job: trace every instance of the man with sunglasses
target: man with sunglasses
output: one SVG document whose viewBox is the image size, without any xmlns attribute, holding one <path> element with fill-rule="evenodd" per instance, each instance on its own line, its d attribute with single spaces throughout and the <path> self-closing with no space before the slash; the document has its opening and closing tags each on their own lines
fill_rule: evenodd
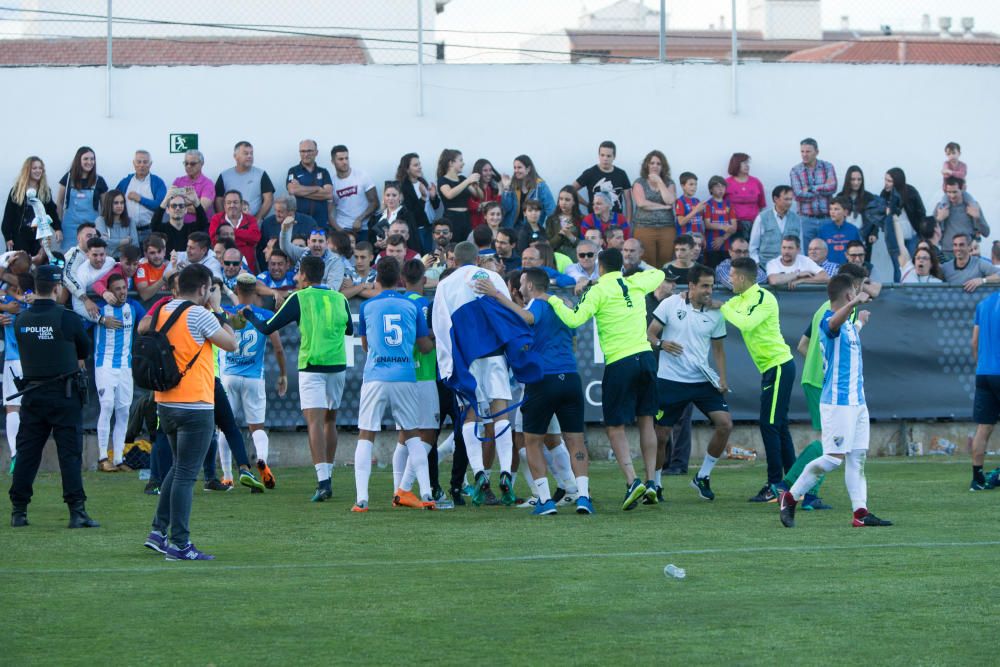
<svg viewBox="0 0 1000 667">
<path fill-rule="evenodd" d="M 184 191 L 186 197 L 192 201 L 199 203 L 210 216 L 215 214 L 214 206 L 215 186 L 213 181 L 202 173 L 204 162 L 204 155 L 196 149 L 190 149 L 184 153 L 183 164 L 185 174 L 174 179 L 172 187 Z M 184 215 L 184 223 L 189 224 L 196 221 L 195 206 L 192 202 Z"/>
<path fill-rule="evenodd" d="M 576 252 L 578 261 L 567 267 L 565 273 L 576 281 L 574 293 L 578 295 L 598 280 L 599 276 L 596 259 L 598 249 L 591 241 L 583 240 L 577 245 Z"/>
<path fill-rule="evenodd" d="M 169 258 L 173 254 L 185 251 L 189 235 L 195 232 L 203 232 L 208 230 L 208 219 L 200 201 L 187 199 L 183 191 L 172 187 L 158 209 L 154 213 L 150 226 L 151 230 L 162 235 L 165 241 L 165 252 Z M 189 224 L 185 224 L 185 217 L 189 207 L 193 202 L 196 221 Z M 164 216 L 168 216 L 165 222 Z"/>
</svg>

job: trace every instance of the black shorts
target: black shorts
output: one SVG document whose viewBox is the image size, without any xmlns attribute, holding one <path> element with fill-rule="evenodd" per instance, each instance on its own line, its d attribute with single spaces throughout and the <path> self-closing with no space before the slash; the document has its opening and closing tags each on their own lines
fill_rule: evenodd
<svg viewBox="0 0 1000 667">
<path fill-rule="evenodd" d="M 1000 417 L 1000 375 L 976 375 L 973 415 L 975 423 L 983 425 L 995 425 Z"/>
<path fill-rule="evenodd" d="M 605 366 L 602 383 L 602 404 L 605 426 L 619 426 L 631 423 L 637 416 L 653 416 L 658 412 L 656 381 L 657 363 L 655 354 L 652 350 L 628 356 Z"/>
<path fill-rule="evenodd" d="M 663 413 L 661 419 L 656 423 L 670 427 L 677 423 L 686 407 L 692 403 L 708 418 L 709 413 L 722 411 L 729 412 L 729 407 L 724 396 L 711 382 L 685 383 L 658 378 L 657 385 L 660 407 Z"/>
<path fill-rule="evenodd" d="M 528 434 L 541 435 L 546 434 L 553 415 L 557 417 L 562 432 L 571 433 L 582 433 L 584 429 L 584 397 L 580 374 L 573 373 L 545 375 L 540 382 L 526 385 L 524 402 L 521 408 L 523 431 Z"/>
</svg>

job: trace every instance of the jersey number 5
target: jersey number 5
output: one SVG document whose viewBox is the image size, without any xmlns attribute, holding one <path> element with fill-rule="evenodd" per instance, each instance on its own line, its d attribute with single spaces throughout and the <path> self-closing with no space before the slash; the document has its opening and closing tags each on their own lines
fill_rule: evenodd
<svg viewBox="0 0 1000 667">
<path fill-rule="evenodd" d="M 383 317 L 383 323 L 385 334 L 384 339 L 386 344 L 390 346 L 398 346 L 402 344 L 403 340 L 403 332 L 399 323 L 401 319 L 401 314 L 385 314 Z"/>
</svg>

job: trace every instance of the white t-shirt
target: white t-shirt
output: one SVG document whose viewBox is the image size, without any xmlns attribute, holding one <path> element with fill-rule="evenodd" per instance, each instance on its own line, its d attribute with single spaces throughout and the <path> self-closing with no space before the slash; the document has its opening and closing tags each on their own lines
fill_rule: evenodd
<svg viewBox="0 0 1000 667">
<path fill-rule="evenodd" d="M 915 267 L 911 261 L 904 264 L 901 268 L 901 276 L 900 283 L 905 284 L 929 284 L 942 283 L 943 281 L 931 275 L 921 277 L 917 275 Z"/>
<path fill-rule="evenodd" d="M 726 337 L 725 321 L 720 310 L 694 308 L 683 294 L 678 294 L 663 300 L 654 311 L 653 317 L 664 326 L 659 339 L 678 343 L 684 348 L 680 356 L 660 350 L 657 377 L 683 383 L 700 383 L 708 381 L 717 384 L 718 376 L 708 363 L 712 340 Z"/>
<path fill-rule="evenodd" d="M 353 168 L 347 177 L 342 179 L 334 173 L 333 180 L 333 200 L 336 210 L 336 224 L 343 229 L 350 231 L 356 218 L 363 213 L 368 206 L 367 191 L 375 188 L 375 184 L 363 171 Z M 368 221 L 364 219 L 361 229 L 367 231 Z"/>
<path fill-rule="evenodd" d="M 127 198 L 128 193 L 135 192 L 145 199 L 152 199 L 151 175 L 147 175 L 146 179 L 140 181 L 134 174 L 129 183 L 126 194 L 126 209 L 130 219 L 134 223 L 136 227 L 149 227 L 153 213 L 139 202 L 135 202 Z"/>
<path fill-rule="evenodd" d="M 766 266 L 766 271 L 768 275 L 807 272 L 814 274 L 824 270 L 806 255 L 799 254 L 791 266 L 787 266 L 782 263 L 780 256 L 769 261 Z"/>
</svg>

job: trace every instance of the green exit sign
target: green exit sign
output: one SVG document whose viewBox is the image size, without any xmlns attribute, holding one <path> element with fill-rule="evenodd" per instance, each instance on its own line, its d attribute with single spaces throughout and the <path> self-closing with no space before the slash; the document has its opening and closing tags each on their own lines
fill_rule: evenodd
<svg viewBox="0 0 1000 667">
<path fill-rule="evenodd" d="M 189 150 L 198 149 L 198 134 L 182 133 L 169 135 L 170 149 L 170 153 L 183 153 Z"/>
</svg>

